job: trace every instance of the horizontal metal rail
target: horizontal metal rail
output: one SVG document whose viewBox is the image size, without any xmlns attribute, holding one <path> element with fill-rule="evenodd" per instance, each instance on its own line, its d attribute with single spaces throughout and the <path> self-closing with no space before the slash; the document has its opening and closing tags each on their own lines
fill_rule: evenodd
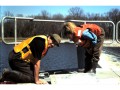
<svg viewBox="0 0 120 90">
<path fill-rule="evenodd" d="M 1 22 L 2 22 L 2 41 L 7 44 L 16 44 L 20 42 L 17 42 L 17 20 L 30 20 L 36 22 L 59 22 L 63 23 L 67 21 L 65 20 L 51 20 L 37 19 L 25 17 L 12 17 L 6 16 L 5 18 L 4 16 Z M 4 23 L 5 19 L 14 19 L 15 21 L 14 30 L 15 34 L 14 32 L 15 39 L 15 42 L 6 42 L 4 36 Z M 95 21 L 81 20 L 70 20 L 68 21 L 77 22 L 81 22 L 85 23 L 89 22 L 102 23 L 109 22 L 107 23 L 112 23 L 113 25 L 113 38 L 111 43 L 113 43 L 113 42 L 115 39 L 115 24 L 111 21 Z"/>
</svg>

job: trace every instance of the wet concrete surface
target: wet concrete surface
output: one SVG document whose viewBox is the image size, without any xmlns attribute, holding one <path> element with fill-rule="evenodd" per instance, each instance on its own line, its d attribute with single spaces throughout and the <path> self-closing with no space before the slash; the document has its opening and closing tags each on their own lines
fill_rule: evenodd
<svg viewBox="0 0 120 90">
<path fill-rule="evenodd" d="M 120 86 L 120 66 L 118 66 L 114 63 L 111 61 L 111 57 L 107 55 L 107 54 L 103 52 L 101 55 L 100 59 L 99 64 L 101 67 L 102 68 L 97 68 L 96 71 L 97 71 L 96 74 L 95 74 L 91 72 L 86 73 L 72 72 L 72 74 L 58 74 L 54 75 L 56 74 L 50 76 L 51 80 L 51 83 L 57 85 L 73 85 L 84 86 L 89 85 L 93 87 L 95 86 L 99 86 L 102 85 L 105 90 L 106 85 L 107 86 L 111 87 L 111 88 L 116 86 Z"/>
</svg>

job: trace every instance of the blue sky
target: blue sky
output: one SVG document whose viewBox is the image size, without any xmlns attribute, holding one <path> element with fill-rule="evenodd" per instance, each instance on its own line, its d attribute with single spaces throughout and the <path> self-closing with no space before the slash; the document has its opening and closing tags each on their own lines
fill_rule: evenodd
<svg viewBox="0 0 120 90">
<path fill-rule="evenodd" d="M 77 7 L 75 6 L 1 6 L 1 12 L 2 16 L 1 14 L 2 17 L 5 11 L 9 11 L 15 15 L 19 14 L 23 14 L 25 16 L 32 15 L 36 15 L 40 14 L 41 11 L 45 10 L 51 14 L 51 15 L 60 13 L 64 15 L 67 15 L 68 14 L 68 10 L 73 7 Z M 79 7 L 84 10 L 85 13 L 97 13 L 102 14 L 107 12 L 114 8 L 120 9 L 120 6 L 76 6 Z"/>
</svg>

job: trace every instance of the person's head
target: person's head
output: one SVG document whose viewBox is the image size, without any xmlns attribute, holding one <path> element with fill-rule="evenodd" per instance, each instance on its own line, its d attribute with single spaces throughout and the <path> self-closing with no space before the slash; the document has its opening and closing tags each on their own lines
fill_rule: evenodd
<svg viewBox="0 0 120 90">
<path fill-rule="evenodd" d="M 72 22 L 65 22 L 63 28 L 64 29 L 64 33 L 65 35 L 69 34 L 73 34 L 74 33 L 74 29 L 78 26 L 74 25 L 76 24 Z"/>
<path fill-rule="evenodd" d="M 48 38 L 48 47 L 51 47 L 58 46 L 58 48 L 61 41 L 61 37 L 57 34 L 50 34 Z"/>
<path fill-rule="evenodd" d="M 65 22 L 63 27 L 64 31 L 63 31 L 65 36 L 66 36 L 71 39 L 72 39 L 74 33 L 74 29 L 78 26 L 74 25 L 76 24 L 72 22 Z"/>
</svg>

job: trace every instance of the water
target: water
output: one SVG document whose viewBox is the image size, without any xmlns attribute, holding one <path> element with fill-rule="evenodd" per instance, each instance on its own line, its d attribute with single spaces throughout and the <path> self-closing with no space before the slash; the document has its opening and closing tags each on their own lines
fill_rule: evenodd
<svg viewBox="0 0 120 90">
<path fill-rule="evenodd" d="M 56 47 L 49 50 L 46 56 L 42 59 L 41 64 L 41 70 L 43 71 L 58 70 L 65 69 L 69 69 L 78 68 L 78 65 L 77 52 L 75 45 L 71 43 L 64 43 L 60 44 L 60 47 Z M 9 68 L 8 59 L 9 52 L 11 51 L 14 45 L 11 44 L 11 45 L 6 44 L 2 42 L 0 42 L 0 73 L 3 69 L 4 68 Z"/>
<path fill-rule="evenodd" d="M 0 42 L 0 72 L 1 72 L 3 68 L 9 68 L 8 59 L 9 52 L 12 50 L 13 45 L 7 45 L 2 42 Z"/>
</svg>

